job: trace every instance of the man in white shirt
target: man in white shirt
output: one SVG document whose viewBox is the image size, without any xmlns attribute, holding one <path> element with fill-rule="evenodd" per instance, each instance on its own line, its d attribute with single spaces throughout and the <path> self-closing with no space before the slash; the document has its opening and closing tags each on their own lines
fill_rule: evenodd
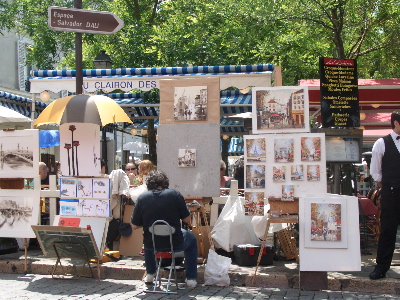
<svg viewBox="0 0 400 300">
<path fill-rule="evenodd" d="M 376 264 L 374 271 L 369 274 L 370 279 L 374 280 L 386 277 L 386 273 L 390 268 L 396 241 L 396 237 L 400 214 L 400 111 L 394 111 L 391 116 L 391 123 L 393 131 L 388 135 L 377 140 L 374 145 L 372 151 L 371 170 L 371 174 L 373 178 L 377 183 L 380 188 L 381 202 L 381 214 L 380 218 L 381 228 L 377 251 Z"/>
</svg>

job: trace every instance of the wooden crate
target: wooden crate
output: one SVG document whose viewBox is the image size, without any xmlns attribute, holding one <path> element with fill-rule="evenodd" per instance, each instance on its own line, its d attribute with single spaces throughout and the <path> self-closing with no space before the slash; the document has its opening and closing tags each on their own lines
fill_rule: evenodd
<svg viewBox="0 0 400 300">
<path fill-rule="evenodd" d="M 268 199 L 270 206 L 270 211 L 278 211 L 282 213 L 283 214 L 298 214 L 299 212 L 299 198 L 297 197 L 294 198 L 294 201 L 282 201 L 281 198 L 273 198 L 269 197 Z"/>
<path fill-rule="evenodd" d="M 296 259 L 296 262 L 298 262 L 298 251 L 296 245 L 296 241 L 294 237 L 293 230 L 294 229 L 290 226 L 286 228 L 278 231 L 277 234 L 279 241 L 280 244 L 285 256 L 286 260 L 291 260 Z"/>
</svg>

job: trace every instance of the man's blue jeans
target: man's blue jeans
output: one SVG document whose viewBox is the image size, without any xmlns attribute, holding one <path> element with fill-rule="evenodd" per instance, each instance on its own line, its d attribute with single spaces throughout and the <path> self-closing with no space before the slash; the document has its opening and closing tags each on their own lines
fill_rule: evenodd
<svg viewBox="0 0 400 300">
<path fill-rule="evenodd" d="M 183 245 L 177 249 L 175 249 L 175 252 L 179 252 L 183 250 L 184 252 L 185 259 L 186 279 L 197 279 L 197 257 L 198 253 L 197 242 L 196 238 L 193 233 L 185 230 L 181 229 L 183 234 L 184 240 Z M 156 263 L 153 249 L 149 249 L 145 248 L 144 251 L 144 255 L 146 267 L 147 274 L 154 274 L 156 271 Z"/>
</svg>

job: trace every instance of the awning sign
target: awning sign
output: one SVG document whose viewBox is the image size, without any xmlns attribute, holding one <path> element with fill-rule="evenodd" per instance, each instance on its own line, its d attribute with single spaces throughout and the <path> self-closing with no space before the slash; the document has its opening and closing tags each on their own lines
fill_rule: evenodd
<svg viewBox="0 0 400 300">
<path fill-rule="evenodd" d="M 359 127 L 360 123 L 358 89 L 357 66 L 356 60 L 347 59 L 321 58 L 320 59 L 320 80 L 321 102 L 321 106 L 322 124 L 324 128 L 335 127 Z"/>
</svg>

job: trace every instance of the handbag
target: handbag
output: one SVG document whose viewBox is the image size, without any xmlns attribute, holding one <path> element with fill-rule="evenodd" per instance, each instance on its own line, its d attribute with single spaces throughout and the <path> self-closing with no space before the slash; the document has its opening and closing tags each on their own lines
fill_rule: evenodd
<svg viewBox="0 0 400 300">
<path fill-rule="evenodd" d="M 122 204 L 124 205 L 121 205 L 120 215 L 121 219 L 119 224 L 118 227 L 118 231 L 121 236 L 130 236 L 132 233 L 132 227 L 130 223 L 124 223 L 123 220 L 123 216 L 125 212 L 125 207 L 126 203 Z"/>
<path fill-rule="evenodd" d="M 118 229 L 121 222 L 121 220 L 119 219 L 113 218 L 109 223 L 108 230 L 106 238 L 106 242 L 109 248 L 110 248 L 110 245 L 118 238 L 120 234 Z"/>
</svg>

